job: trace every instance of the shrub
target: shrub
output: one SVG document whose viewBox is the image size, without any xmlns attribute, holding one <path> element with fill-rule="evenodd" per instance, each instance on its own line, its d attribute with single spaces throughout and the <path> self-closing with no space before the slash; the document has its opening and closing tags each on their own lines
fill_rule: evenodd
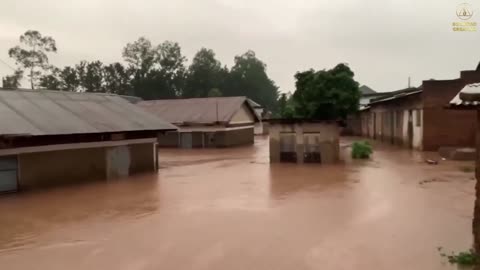
<svg viewBox="0 0 480 270">
<path fill-rule="evenodd" d="M 352 146 L 352 152 L 351 154 L 353 159 L 368 159 L 373 152 L 371 145 L 366 141 L 356 141 L 358 142 L 354 142 Z"/>
<path fill-rule="evenodd" d="M 480 259 L 478 255 L 473 251 L 475 250 L 470 250 L 468 251 L 460 252 L 457 254 L 453 252 L 452 253 L 451 255 L 446 254 L 442 252 L 442 253 L 439 254 L 443 257 L 446 257 L 450 263 L 465 266 L 479 265 Z M 442 251 L 442 247 L 438 248 L 439 251 Z"/>
</svg>

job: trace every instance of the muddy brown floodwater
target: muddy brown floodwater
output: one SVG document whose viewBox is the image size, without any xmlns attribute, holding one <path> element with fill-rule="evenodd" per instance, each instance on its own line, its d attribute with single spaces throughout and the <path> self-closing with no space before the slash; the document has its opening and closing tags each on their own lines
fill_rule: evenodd
<svg viewBox="0 0 480 270">
<path fill-rule="evenodd" d="M 270 165 L 268 161 L 268 141 L 260 138 L 253 147 L 215 150 L 160 150 L 161 169 L 158 174 L 105 183 L 99 183 L 17 194 L 0 197 L 0 269 L 46 269 L 50 270 L 99 269 L 151 270 L 156 269 L 216 269 L 220 270 L 271 269 L 390 269 L 456 269 L 439 256 L 438 247 L 454 251 L 464 251 L 472 245 L 471 226 L 474 196 L 473 174 L 459 170 L 463 163 L 442 161 L 438 166 L 423 163 L 424 157 L 432 154 L 423 154 L 378 144 L 372 161 L 347 161 L 341 164 L 328 166 L 283 164 Z"/>
</svg>

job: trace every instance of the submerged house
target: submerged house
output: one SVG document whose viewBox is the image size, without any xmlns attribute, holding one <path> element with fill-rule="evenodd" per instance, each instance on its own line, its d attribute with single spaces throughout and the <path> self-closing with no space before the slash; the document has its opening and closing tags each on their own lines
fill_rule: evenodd
<svg viewBox="0 0 480 270">
<path fill-rule="evenodd" d="M 338 124 L 333 121 L 328 121 L 301 119 L 269 119 L 270 129 L 270 134 L 269 138 L 270 150 L 270 163 L 282 162 L 303 163 L 336 163 L 339 159 L 339 142 L 340 130 Z"/>
<path fill-rule="evenodd" d="M 451 101 L 466 85 L 480 82 L 480 63 L 476 70 L 460 71 L 460 78 L 449 80 L 425 80 L 420 87 L 404 89 L 388 93 L 388 95 L 371 101 L 369 105 L 361 110 L 360 116 L 361 122 L 361 135 L 371 138 L 415 149 L 429 151 L 436 151 L 444 147 L 469 147 L 475 145 L 476 121 L 476 114 L 472 111 L 450 110 L 444 105 Z"/>
<path fill-rule="evenodd" d="M 197 148 L 224 147 L 253 144 L 254 142 L 254 124 L 260 120 L 246 97 L 213 97 L 211 98 L 199 98 L 143 101 L 137 103 L 137 105 L 151 113 L 156 115 L 178 127 L 178 131 L 168 132 L 159 136 L 158 141 L 159 146 L 164 147 Z"/>
<path fill-rule="evenodd" d="M 152 172 L 157 169 L 156 139 L 158 133 L 175 130 L 174 126 L 132 104 L 122 97 L 114 95 L 37 90 L 0 90 L 0 192 L 9 192 L 40 187 L 123 177 L 137 173 Z"/>
<path fill-rule="evenodd" d="M 268 133 L 268 122 L 263 120 L 267 120 L 269 112 L 261 105 L 257 103 L 251 99 L 247 99 L 250 105 L 254 110 L 257 116 L 258 120 L 259 121 L 255 122 L 254 129 L 254 135 L 267 135 Z"/>
<path fill-rule="evenodd" d="M 348 116 L 346 120 L 345 125 L 340 133 L 343 135 L 355 135 L 360 136 L 362 135 L 361 130 L 361 126 L 362 124 L 360 118 L 360 113 L 356 113 Z M 386 95 L 387 93 L 377 92 L 365 85 L 359 87 L 360 96 L 359 105 L 359 110 L 360 112 L 366 108 L 367 108 L 371 101 Z"/>
</svg>

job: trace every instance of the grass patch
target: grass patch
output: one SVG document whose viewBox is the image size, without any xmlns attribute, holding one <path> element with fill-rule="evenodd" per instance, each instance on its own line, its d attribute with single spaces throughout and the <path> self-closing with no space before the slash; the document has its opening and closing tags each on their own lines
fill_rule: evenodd
<svg viewBox="0 0 480 270">
<path fill-rule="evenodd" d="M 352 144 L 352 150 L 351 155 L 353 159 L 366 159 L 370 158 L 370 157 L 373 152 L 372 147 L 369 142 L 365 141 L 357 141 Z"/>
<path fill-rule="evenodd" d="M 459 169 L 463 172 L 467 173 L 471 173 L 475 171 L 475 167 L 473 166 L 461 166 Z"/>
<path fill-rule="evenodd" d="M 470 251 L 465 251 L 457 253 L 452 252 L 450 255 L 442 252 L 442 248 L 440 247 L 437 249 L 441 252 L 440 255 L 448 259 L 449 263 L 453 264 L 457 264 L 463 266 L 468 266 L 479 265 L 480 261 L 480 257 L 475 253 L 473 249 L 468 250 Z"/>
</svg>

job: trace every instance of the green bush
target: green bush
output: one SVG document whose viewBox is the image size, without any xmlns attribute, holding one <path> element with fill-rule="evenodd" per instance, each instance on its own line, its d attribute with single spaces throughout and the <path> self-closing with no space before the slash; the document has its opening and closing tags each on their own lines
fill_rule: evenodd
<svg viewBox="0 0 480 270">
<path fill-rule="evenodd" d="M 357 141 L 352 144 L 352 150 L 351 155 L 353 159 L 368 159 L 373 152 L 371 145 L 366 141 Z"/>
<path fill-rule="evenodd" d="M 446 257 L 450 263 L 465 266 L 479 265 L 480 259 L 478 255 L 472 250 L 456 253 L 452 252 L 451 255 L 442 252 L 442 248 L 441 247 L 437 249 L 441 252 L 440 255 L 443 257 Z"/>
</svg>

